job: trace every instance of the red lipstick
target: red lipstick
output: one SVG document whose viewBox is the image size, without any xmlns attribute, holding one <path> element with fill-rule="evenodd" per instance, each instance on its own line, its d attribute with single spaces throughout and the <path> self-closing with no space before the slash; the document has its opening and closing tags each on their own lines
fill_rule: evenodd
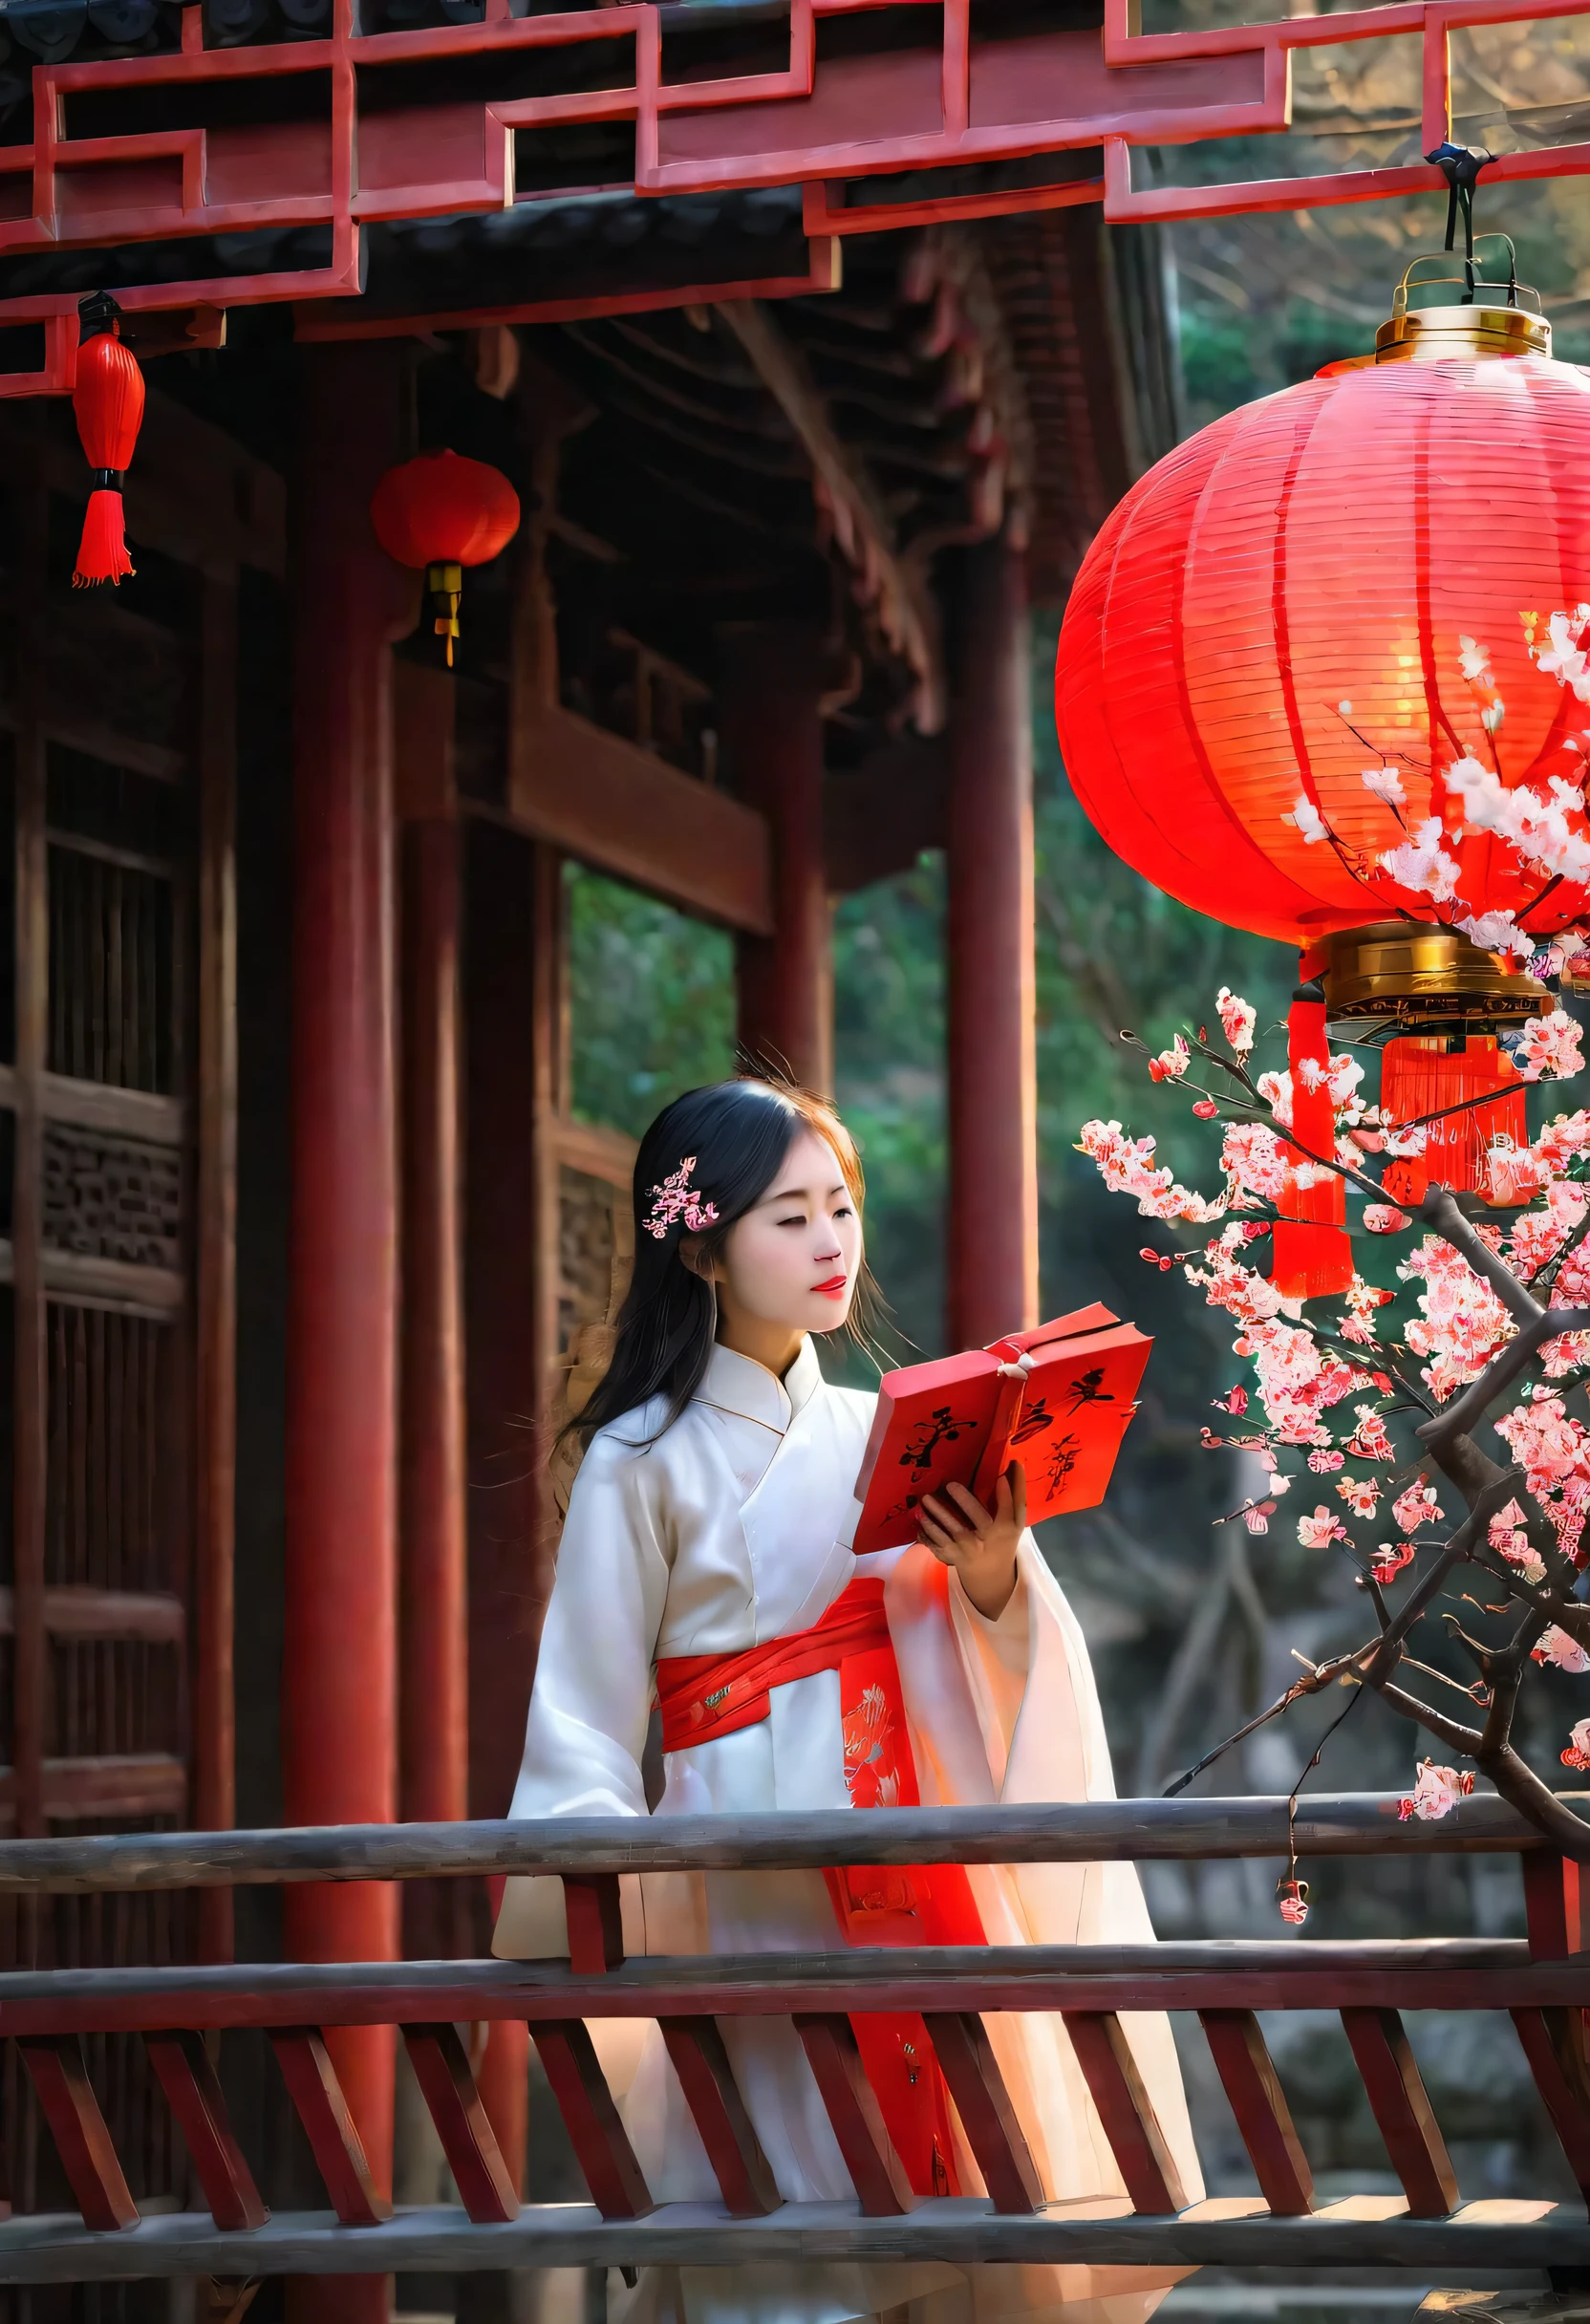
<svg viewBox="0 0 1590 2324">
<path fill-rule="evenodd" d="M 813 1287 L 817 1294 L 836 1299 L 843 1295 L 848 1283 L 848 1278 L 841 1273 Z"/>
</svg>

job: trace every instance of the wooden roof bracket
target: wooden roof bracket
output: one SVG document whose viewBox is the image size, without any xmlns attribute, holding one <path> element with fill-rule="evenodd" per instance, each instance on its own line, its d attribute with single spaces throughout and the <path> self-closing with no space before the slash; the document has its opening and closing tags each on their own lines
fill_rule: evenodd
<svg viewBox="0 0 1590 2324">
<path fill-rule="evenodd" d="M 926 735 L 942 731 L 947 714 L 947 693 L 938 613 L 920 563 L 897 548 L 892 525 L 863 464 L 836 434 L 822 395 L 802 355 L 762 305 L 752 300 L 721 303 L 716 310 L 745 351 L 764 385 L 781 407 L 811 463 L 814 475 L 833 509 L 838 543 L 859 573 L 866 577 L 883 631 L 917 678 L 915 726 Z"/>
</svg>

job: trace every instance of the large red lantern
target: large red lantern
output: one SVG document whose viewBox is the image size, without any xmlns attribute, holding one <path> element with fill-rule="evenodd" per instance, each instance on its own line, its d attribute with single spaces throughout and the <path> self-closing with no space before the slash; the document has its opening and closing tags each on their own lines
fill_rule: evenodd
<svg viewBox="0 0 1590 2324">
<path fill-rule="evenodd" d="M 1495 1087 L 1500 1103 L 1432 1135 L 1427 1165 L 1450 1184 L 1475 1186 L 1492 1135 L 1522 1132 L 1522 1092 L 1493 1027 L 1550 1005 L 1515 967 L 1529 944 L 1584 924 L 1590 905 L 1590 849 L 1558 850 L 1558 871 L 1546 873 L 1495 827 L 1497 797 L 1528 789 L 1563 811 L 1558 833 L 1582 842 L 1590 680 L 1590 372 L 1550 359 L 1550 326 L 1510 302 L 1407 311 L 1406 281 L 1375 353 L 1226 416 L 1166 457 L 1125 496 L 1091 546 L 1073 590 L 1060 638 L 1055 708 L 1067 774 L 1085 811 L 1114 850 L 1164 891 L 1229 924 L 1298 944 L 1305 977 L 1322 975 L 1330 1012 L 1390 1021 L 1381 1101 L 1398 1121 Z M 1472 785 L 1489 798 L 1476 829 Z"/>
<path fill-rule="evenodd" d="M 144 408 L 145 387 L 140 365 L 120 338 L 119 307 L 108 293 L 94 293 L 79 301 L 79 341 L 73 396 L 74 414 L 83 449 L 93 471 L 93 484 L 73 578 L 75 587 L 118 582 L 135 571 L 125 545 L 122 492 L 124 475 L 134 454 Z"/>
<path fill-rule="evenodd" d="M 512 486 L 498 469 L 445 449 L 419 456 L 386 472 L 371 499 L 371 518 L 381 547 L 399 564 L 426 570 L 426 585 L 436 611 L 435 632 L 446 639 L 446 664 L 452 667 L 454 643 L 460 633 L 459 613 L 463 568 L 489 562 L 501 552 L 519 527 L 521 505 Z"/>
</svg>

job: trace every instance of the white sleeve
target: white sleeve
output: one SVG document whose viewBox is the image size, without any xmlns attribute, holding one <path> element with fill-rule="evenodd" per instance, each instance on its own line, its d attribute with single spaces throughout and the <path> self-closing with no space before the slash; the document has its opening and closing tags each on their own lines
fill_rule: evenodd
<svg viewBox="0 0 1590 2324">
<path fill-rule="evenodd" d="M 663 1462 L 604 1431 L 593 1439 L 574 1483 L 539 1651 L 522 1763 L 509 1814 L 515 1819 L 569 1815 L 638 1816 L 647 1814 L 641 1768 L 653 1687 L 653 1666 L 670 1573 L 668 1529 L 662 1504 Z M 567 1952 L 561 1884 L 555 1877 L 509 1879 L 492 1947 L 504 1957 L 526 1958 Z M 624 1436 L 642 1431 L 627 1419 Z"/>
<path fill-rule="evenodd" d="M 1029 1592 L 1021 1561 L 1011 1597 L 998 1617 L 990 1619 L 979 1612 L 965 1592 L 958 1572 L 953 1574 L 949 1593 L 951 1618 L 981 1729 L 997 1798 L 1004 1783 L 1010 1752 L 1028 1680 L 1030 1653 Z M 1023 1536 L 1023 1548 L 1030 1542 L 1031 1536 Z"/>
</svg>

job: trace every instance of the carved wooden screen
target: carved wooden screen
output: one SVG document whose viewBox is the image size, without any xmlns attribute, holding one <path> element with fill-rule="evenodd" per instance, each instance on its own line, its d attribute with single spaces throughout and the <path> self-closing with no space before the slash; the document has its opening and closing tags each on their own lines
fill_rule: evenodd
<svg viewBox="0 0 1590 2324">
<path fill-rule="evenodd" d="M 29 1835 L 230 1821 L 231 1304 L 234 1105 L 232 834 L 237 563 L 258 473 L 237 449 L 152 395 L 128 521 L 139 573 L 118 592 L 70 588 L 85 474 L 65 412 L 12 406 L 0 419 L 0 1830 Z M 170 1961 L 226 1949 L 227 1924 L 211 1903 L 152 1896 L 0 1901 L 0 1964 L 42 1966 Z M 180 2193 L 185 2160 L 138 2041 L 111 2038 L 91 2060 L 135 2197 Z M 58 2208 L 66 2192 L 14 2050 L 0 2066 L 0 2198 L 19 2209 Z"/>
</svg>

